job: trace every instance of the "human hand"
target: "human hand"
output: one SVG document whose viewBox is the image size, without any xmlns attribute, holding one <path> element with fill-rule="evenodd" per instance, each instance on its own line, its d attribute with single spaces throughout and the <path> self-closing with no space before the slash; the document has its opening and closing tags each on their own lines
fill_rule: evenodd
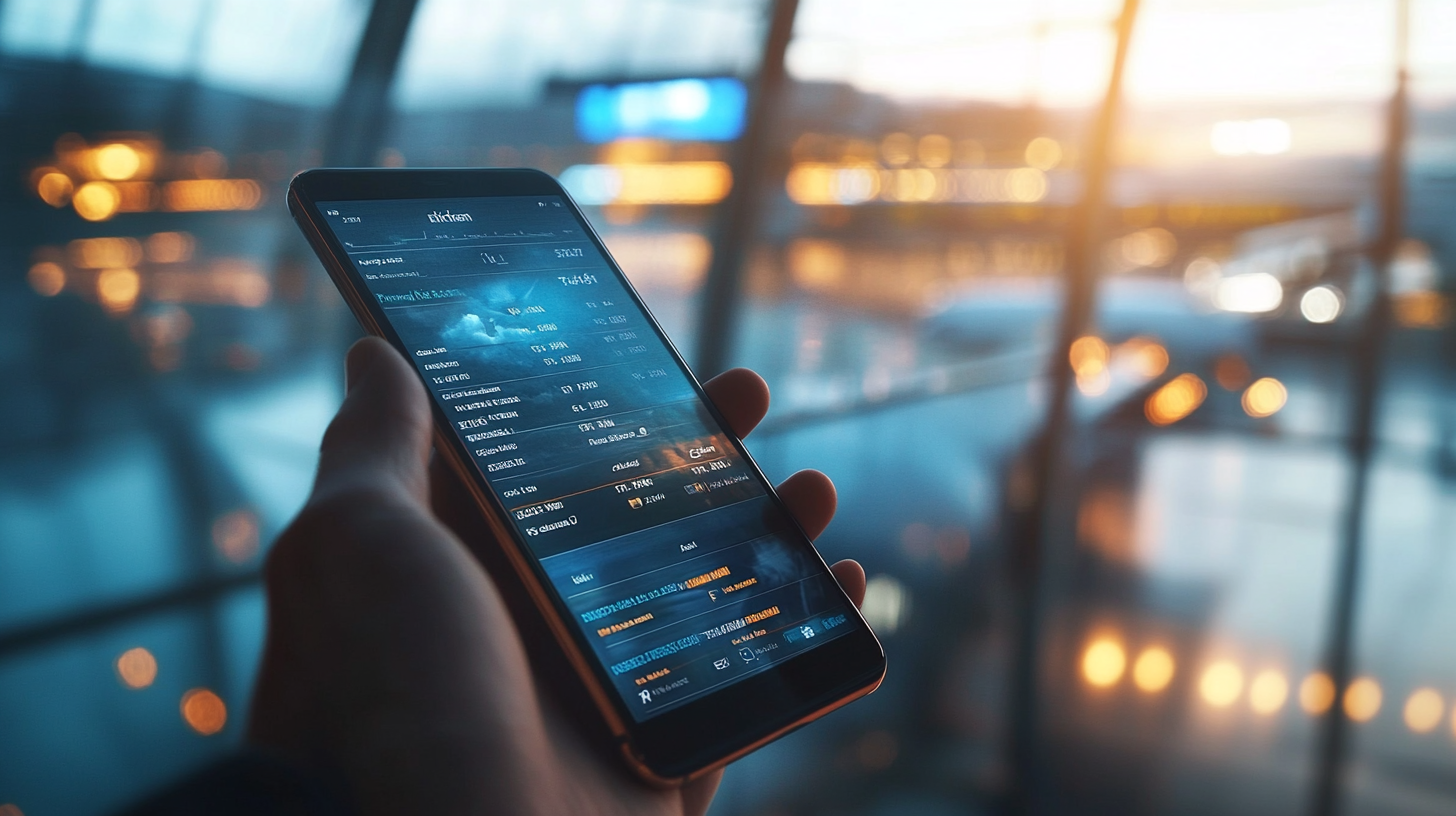
<svg viewBox="0 0 1456 816">
<path fill-rule="evenodd" d="M 461 501 L 453 478 L 430 468 L 431 416 L 425 390 L 406 360 L 385 342 L 371 338 L 357 342 L 348 355 L 348 394 L 323 439 L 318 475 L 309 502 L 275 544 L 267 562 L 268 634 L 247 739 L 303 765 L 342 775 L 361 814 L 703 814 L 717 788 L 721 772 L 670 790 L 651 788 L 629 775 L 620 759 L 593 743 L 581 717 L 567 716 L 554 686 L 532 662 L 503 596 L 473 551 L 483 554 L 499 549 Z M 736 435 L 745 436 L 766 414 L 769 392 L 759 376 L 741 368 L 715 378 L 704 386 Z M 820 472 L 803 471 L 782 483 L 779 492 L 811 538 L 825 529 L 835 510 L 834 486 Z M 857 563 L 841 560 L 832 569 L 857 605 L 863 598 L 865 575 Z"/>
</svg>

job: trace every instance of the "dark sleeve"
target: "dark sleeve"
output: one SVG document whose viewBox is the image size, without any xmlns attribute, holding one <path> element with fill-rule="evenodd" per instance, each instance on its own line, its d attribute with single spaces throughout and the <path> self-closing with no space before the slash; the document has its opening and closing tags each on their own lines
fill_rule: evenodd
<svg viewBox="0 0 1456 816">
<path fill-rule="evenodd" d="M 118 816 L 300 816 L 354 816 L 355 811 L 348 804 L 342 785 L 319 777 L 276 757 L 258 751 L 244 751 L 208 766 L 122 812 Z"/>
</svg>

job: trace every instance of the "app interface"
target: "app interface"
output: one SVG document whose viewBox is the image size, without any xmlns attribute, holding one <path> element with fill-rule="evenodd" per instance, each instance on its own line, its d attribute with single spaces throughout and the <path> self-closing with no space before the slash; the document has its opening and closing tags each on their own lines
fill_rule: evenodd
<svg viewBox="0 0 1456 816">
<path fill-rule="evenodd" d="M 860 626 L 833 582 L 701 403 L 689 380 L 619 278 L 595 247 L 568 201 L 550 196 L 319 203 L 318 207 L 397 334 L 437 402 L 635 717 L 645 720 L 830 640 Z"/>
</svg>

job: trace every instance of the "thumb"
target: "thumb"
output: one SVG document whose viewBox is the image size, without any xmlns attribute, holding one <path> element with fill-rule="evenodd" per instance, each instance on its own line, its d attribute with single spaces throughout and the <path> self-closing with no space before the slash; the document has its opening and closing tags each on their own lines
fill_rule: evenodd
<svg viewBox="0 0 1456 816">
<path fill-rule="evenodd" d="M 431 420 L 428 399 L 422 384 L 406 360 L 384 340 L 370 336 L 355 343 L 346 358 L 347 394 L 338 412 L 323 436 L 314 497 L 355 489 L 402 491 L 423 502 L 427 496 Z"/>
</svg>

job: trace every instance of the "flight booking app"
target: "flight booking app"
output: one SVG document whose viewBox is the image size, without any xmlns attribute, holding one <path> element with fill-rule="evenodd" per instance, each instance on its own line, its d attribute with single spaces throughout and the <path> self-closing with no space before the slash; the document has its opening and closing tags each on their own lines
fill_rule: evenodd
<svg viewBox="0 0 1456 816">
<path fill-rule="evenodd" d="M 436 401 L 636 719 L 645 720 L 779 663 L 860 626 L 830 577 L 702 404 L 694 388 L 567 203 L 555 196 L 326 202 L 317 206 L 398 336 Z"/>
</svg>

